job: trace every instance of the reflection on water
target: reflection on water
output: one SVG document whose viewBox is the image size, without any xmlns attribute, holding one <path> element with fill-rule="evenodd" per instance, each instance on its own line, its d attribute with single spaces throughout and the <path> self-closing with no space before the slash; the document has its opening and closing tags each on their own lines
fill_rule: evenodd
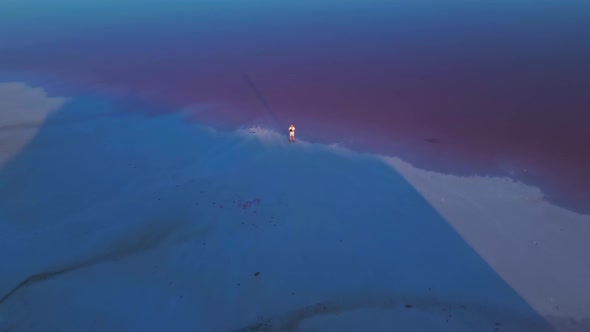
<svg viewBox="0 0 590 332">
<path fill-rule="evenodd" d="M 540 185 L 551 198 L 590 213 L 590 156 L 587 152 L 590 94 L 590 43 L 586 40 L 590 32 L 590 5 L 580 1 L 551 2 L 547 1 L 449 1 L 262 1 L 258 2 L 170 1 L 37 1 L 5 3 L 0 15 L 0 70 L 54 76 L 81 86 L 120 89 L 178 108 L 201 103 L 220 105 L 194 115 L 197 120 L 232 127 L 268 121 L 268 108 L 286 125 L 295 121 L 301 138 L 343 142 L 351 147 L 401 155 L 421 167 L 457 173 L 478 172 L 490 174 L 507 174 Z M 244 77 L 249 77 L 260 93 L 256 95 Z"/>
</svg>

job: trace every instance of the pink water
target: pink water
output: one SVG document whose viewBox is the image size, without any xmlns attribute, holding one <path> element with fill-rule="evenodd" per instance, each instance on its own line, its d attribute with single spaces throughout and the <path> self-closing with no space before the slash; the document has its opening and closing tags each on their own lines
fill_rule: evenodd
<svg viewBox="0 0 590 332">
<path fill-rule="evenodd" d="M 582 2 L 484 1 L 473 4 L 459 0 L 443 4 L 435 1 L 297 2 L 220 3 L 200 2 L 124 1 L 77 5 L 61 0 L 51 6 L 30 8 L 13 4 L 0 20 L 0 71 L 46 75 L 89 89 L 123 91 L 157 104 L 170 113 L 189 106 L 195 110 L 192 119 L 226 128 L 262 123 L 287 131 L 288 123 L 295 122 L 300 138 L 324 142 L 338 142 L 356 149 L 400 156 L 422 168 L 461 175 L 474 174 L 506 175 L 541 187 L 549 199 L 582 212 L 590 212 L 590 41 L 589 5 Z M 247 83 L 246 74 L 255 85 L 257 92 Z"/>
</svg>

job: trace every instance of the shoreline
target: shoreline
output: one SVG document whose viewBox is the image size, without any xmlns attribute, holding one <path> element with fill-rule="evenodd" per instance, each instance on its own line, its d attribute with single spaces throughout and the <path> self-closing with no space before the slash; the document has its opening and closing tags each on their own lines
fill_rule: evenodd
<svg viewBox="0 0 590 332">
<path fill-rule="evenodd" d="M 453 140 L 449 141 L 423 133 L 422 138 L 401 133 L 396 134 L 394 139 L 377 134 L 357 131 L 353 127 L 338 131 L 320 129 L 331 125 L 322 126 L 321 122 L 307 118 L 299 122 L 298 137 L 311 141 L 332 145 L 336 144 L 364 153 L 397 156 L 424 170 L 460 176 L 468 176 L 472 175 L 509 177 L 529 185 L 541 188 L 548 201 L 571 210 L 585 214 L 590 214 L 590 190 L 583 181 L 571 182 L 572 175 L 562 170 L 562 174 L 545 170 L 556 166 L 531 167 L 540 164 L 525 159 L 500 157 L 492 158 L 469 154 L 454 146 Z M 10 75 L 4 72 L 0 82 L 6 82 L 6 77 L 26 79 L 25 83 L 34 82 L 50 93 L 93 95 L 117 102 L 125 101 L 131 105 L 121 113 L 142 114 L 149 116 L 157 116 L 178 113 L 182 113 L 189 122 L 200 123 L 222 130 L 233 130 L 261 125 L 269 125 L 275 130 L 279 130 L 264 109 L 264 105 L 257 101 L 258 107 L 251 106 L 241 111 L 237 111 L 234 105 L 215 102 L 192 105 L 175 105 L 159 95 L 142 95 L 132 91 L 128 91 L 123 87 L 116 88 L 107 86 L 99 87 L 90 83 L 81 84 L 73 80 L 58 81 L 55 77 L 31 73 L 25 74 L 15 72 Z M 287 119 L 286 115 L 279 112 L 282 118 Z M 559 165 L 560 161 L 555 159 L 554 164 Z M 319 120 L 327 123 L 325 118 Z M 346 131 L 346 137 L 341 133 Z"/>
</svg>

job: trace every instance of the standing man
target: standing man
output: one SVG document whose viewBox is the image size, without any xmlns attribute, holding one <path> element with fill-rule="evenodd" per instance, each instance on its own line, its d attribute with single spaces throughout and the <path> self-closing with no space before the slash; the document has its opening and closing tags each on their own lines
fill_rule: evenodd
<svg viewBox="0 0 590 332">
<path fill-rule="evenodd" d="M 293 123 L 291 123 L 289 129 L 289 141 L 291 142 L 295 142 L 295 128 Z"/>
</svg>

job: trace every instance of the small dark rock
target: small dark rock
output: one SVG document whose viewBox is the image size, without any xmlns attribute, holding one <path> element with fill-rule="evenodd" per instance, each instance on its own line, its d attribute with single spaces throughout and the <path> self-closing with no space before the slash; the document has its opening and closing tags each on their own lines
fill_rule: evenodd
<svg viewBox="0 0 590 332">
<path fill-rule="evenodd" d="M 406 303 L 405 308 L 413 308 L 413 305 L 409 304 L 407 304 Z"/>
<path fill-rule="evenodd" d="M 255 272 L 254 275 L 256 277 L 260 275 L 260 272 Z"/>
</svg>

